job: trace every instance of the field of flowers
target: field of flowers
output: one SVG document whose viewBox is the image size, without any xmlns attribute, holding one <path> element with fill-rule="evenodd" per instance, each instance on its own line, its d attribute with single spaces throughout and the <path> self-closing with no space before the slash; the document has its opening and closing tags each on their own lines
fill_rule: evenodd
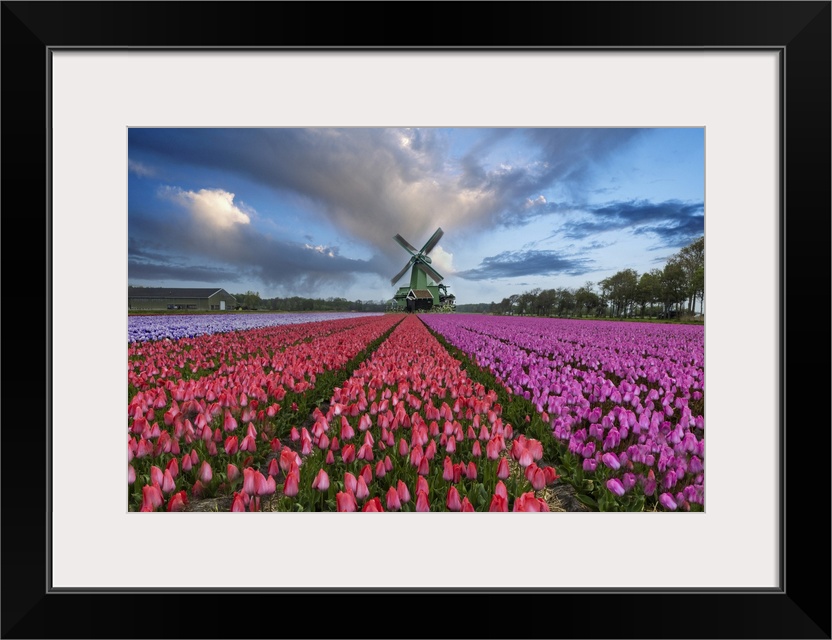
<svg viewBox="0 0 832 640">
<path fill-rule="evenodd" d="M 263 314 L 284 322 L 231 328 L 207 317 L 193 317 L 204 324 L 198 330 L 165 329 L 164 323 L 186 324 L 184 317 L 130 317 L 146 326 L 128 339 L 128 511 L 191 511 L 202 505 L 222 511 L 553 511 L 552 490 L 567 487 L 585 509 L 609 511 L 704 510 L 703 329 L 698 327 L 446 314 L 355 314 L 285 323 L 286 315 Z"/>
</svg>

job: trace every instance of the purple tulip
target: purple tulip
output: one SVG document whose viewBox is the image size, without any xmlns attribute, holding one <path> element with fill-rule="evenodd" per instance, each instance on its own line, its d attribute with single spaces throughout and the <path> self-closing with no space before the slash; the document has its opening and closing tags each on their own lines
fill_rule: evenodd
<svg viewBox="0 0 832 640">
<path fill-rule="evenodd" d="M 677 510 L 677 505 L 670 493 L 662 493 L 659 497 L 659 503 L 667 509 L 673 511 Z"/>
<path fill-rule="evenodd" d="M 620 480 L 616 478 L 610 478 L 606 483 L 607 488 L 613 493 L 618 496 L 623 496 L 626 492 L 625 488 Z"/>
<path fill-rule="evenodd" d="M 617 456 L 611 452 L 607 452 L 601 456 L 601 459 L 604 464 L 611 469 L 617 470 L 621 467 L 619 460 Z"/>
</svg>

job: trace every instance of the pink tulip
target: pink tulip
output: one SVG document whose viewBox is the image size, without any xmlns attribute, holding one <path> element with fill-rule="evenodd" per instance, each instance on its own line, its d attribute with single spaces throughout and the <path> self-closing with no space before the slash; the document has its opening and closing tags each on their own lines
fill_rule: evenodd
<svg viewBox="0 0 832 640">
<path fill-rule="evenodd" d="M 187 494 L 185 490 L 183 490 L 172 495 L 168 502 L 167 509 L 168 512 L 180 512 L 185 510 L 185 508 L 188 503 Z"/>
<path fill-rule="evenodd" d="M 397 480 L 397 485 L 396 490 L 401 502 L 404 504 L 408 503 L 411 499 L 411 495 L 405 483 L 401 480 Z"/>
<path fill-rule="evenodd" d="M 336 504 L 337 512 L 355 512 L 357 509 L 357 504 L 355 496 L 350 491 L 342 492 L 336 492 Z"/>
<path fill-rule="evenodd" d="M 447 495 L 446 500 L 446 504 L 447 508 L 451 511 L 460 511 L 462 507 L 459 491 L 453 484 L 449 489 Z"/>
<path fill-rule="evenodd" d="M 207 484 L 211 482 L 213 475 L 212 468 L 209 462 L 207 460 L 202 462 L 202 464 L 199 470 L 199 479 L 204 483 L 202 484 Z"/>
<path fill-rule="evenodd" d="M 396 511 L 400 510 L 402 505 L 401 500 L 395 488 L 390 487 L 387 492 L 386 497 L 387 509 L 390 511 Z"/>
<path fill-rule="evenodd" d="M 379 498 L 375 497 L 367 501 L 362 509 L 362 512 L 384 512 Z"/>
<path fill-rule="evenodd" d="M 312 483 L 312 488 L 316 489 L 319 491 L 323 492 L 328 490 L 330 485 L 329 478 L 327 472 L 322 468 L 321 468 Z"/>
<path fill-rule="evenodd" d="M 155 485 L 144 485 L 142 489 L 143 493 L 143 497 L 142 510 L 145 510 L 153 511 L 162 505 L 164 500 L 159 486 L 154 484 Z M 145 509 L 145 506 L 151 507 L 149 509 Z"/>
<path fill-rule="evenodd" d="M 174 491 L 175 487 L 175 482 L 169 470 L 166 469 L 164 472 L 163 480 L 161 484 L 161 489 L 164 494 L 169 494 Z"/>
<path fill-rule="evenodd" d="M 356 500 L 362 501 L 366 499 L 369 495 L 369 490 L 366 482 L 363 476 L 359 476 L 357 480 L 357 485 L 355 493 Z"/>
<path fill-rule="evenodd" d="M 234 496 L 230 512 L 245 512 L 246 510 L 244 499 L 242 495 L 238 492 L 234 492 Z"/>
<path fill-rule="evenodd" d="M 429 512 L 430 508 L 429 507 L 428 494 L 424 491 L 417 491 L 416 503 L 415 507 L 417 512 Z"/>
<path fill-rule="evenodd" d="M 284 495 L 291 497 L 297 496 L 299 491 L 299 472 L 293 470 L 288 473 L 285 480 L 283 491 Z"/>
<path fill-rule="evenodd" d="M 228 455 L 232 455 L 236 454 L 239 448 L 238 436 L 234 435 L 226 438 L 224 442 L 224 449 Z"/>
</svg>

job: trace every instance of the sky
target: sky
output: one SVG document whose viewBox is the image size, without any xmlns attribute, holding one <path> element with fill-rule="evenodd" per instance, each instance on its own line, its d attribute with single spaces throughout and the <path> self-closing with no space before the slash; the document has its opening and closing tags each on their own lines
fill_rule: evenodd
<svg viewBox="0 0 832 640">
<path fill-rule="evenodd" d="M 458 304 L 492 302 L 536 288 L 582 287 L 629 268 L 640 274 L 663 267 L 667 259 L 704 233 L 704 128 L 130 128 L 128 134 L 128 284 L 133 286 L 218 287 L 232 294 L 255 291 L 263 298 L 294 296 L 386 301 L 409 282 L 409 270 L 394 286 L 390 281 L 407 263 L 411 255 L 392 238 L 398 234 L 419 250 L 439 227 L 444 233 L 428 255 Z"/>
</svg>

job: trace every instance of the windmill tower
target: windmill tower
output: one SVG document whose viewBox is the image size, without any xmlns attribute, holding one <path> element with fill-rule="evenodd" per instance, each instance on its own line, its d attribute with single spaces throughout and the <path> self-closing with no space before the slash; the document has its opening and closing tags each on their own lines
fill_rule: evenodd
<svg viewBox="0 0 832 640">
<path fill-rule="evenodd" d="M 444 278 L 431 265 L 431 260 L 428 254 L 436 245 L 444 233 L 441 228 L 438 228 L 419 251 L 398 234 L 393 237 L 411 256 L 400 272 L 391 279 L 391 285 L 395 285 L 405 274 L 410 269 L 410 279 L 409 286 L 403 286 L 399 288 L 394 296 L 393 300 L 398 310 L 407 311 L 429 310 L 435 306 L 449 304 L 453 306 L 455 297 L 447 292 L 447 286 L 440 283 Z"/>
</svg>

